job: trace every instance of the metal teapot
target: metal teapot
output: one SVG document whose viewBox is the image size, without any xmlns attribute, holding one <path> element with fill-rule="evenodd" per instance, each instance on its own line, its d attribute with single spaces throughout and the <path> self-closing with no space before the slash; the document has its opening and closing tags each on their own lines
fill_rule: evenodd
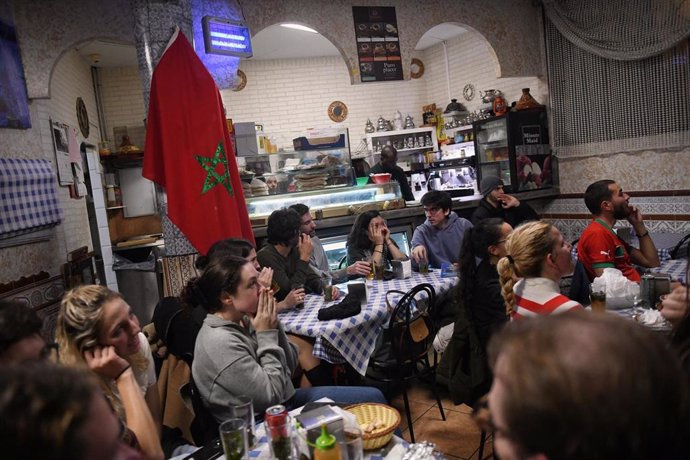
<svg viewBox="0 0 690 460">
<path fill-rule="evenodd" d="M 488 89 L 490 90 L 482 91 L 480 89 L 480 96 L 483 103 L 492 103 L 496 96 L 500 95 L 502 91 L 494 89 Z"/>
</svg>

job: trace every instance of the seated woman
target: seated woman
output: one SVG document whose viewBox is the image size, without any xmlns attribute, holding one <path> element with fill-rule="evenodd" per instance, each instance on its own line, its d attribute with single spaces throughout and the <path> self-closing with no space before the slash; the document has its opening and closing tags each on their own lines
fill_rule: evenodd
<svg viewBox="0 0 690 460">
<path fill-rule="evenodd" d="M 252 264 L 259 273 L 257 279 L 258 285 L 271 290 L 273 270 L 269 267 L 261 268 L 258 262 L 255 248 L 249 241 L 238 238 L 228 238 L 214 243 L 210 248 L 206 256 L 198 256 L 195 266 L 203 272 L 210 264 L 227 257 L 233 256 L 243 258 Z M 301 387 L 333 385 L 334 381 L 330 371 L 330 367 L 325 365 L 313 355 L 313 341 L 303 337 L 289 334 L 288 339 L 298 346 L 300 366 L 304 372 L 299 371 L 293 376 L 295 384 Z M 303 288 L 291 290 L 283 300 L 275 304 L 278 312 L 294 308 L 298 304 L 304 301 L 305 292 Z"/>
<path fill-rule="evenodd" d="M 368 211 L 357 216 L 347 240 L 347 265 L 351 265 L 358 261 L 365 261 L 378 265 L 389 266 L 391 260 L 406 260 L 407 256 L 399 249 L 395 242 L 391 239 L 390 232 L 386 225 L 386 221 L 380 215 L 378 211 Z"/>
<path fill-rule="evenodd" d="M 511 320 L 515 320 L 542 315 L 556 314 L 575 309 L 582 309 L 581 305 L 560 293 L 559 282 L 562 276 L 572 272 L 574 266 L 571 254 L 571 246 L 563 237 L 557 228 L 544 221 L 533 221 L 518 226 L 508 237 L 506 243 L 506 256 L 500 259 L 497 266 L 502 288 L 502 294 Z"/>
<path fill-rule="evenodd" d="M 161 414 L 154 364 L 148 341 L 141 331 L 138 320 L 130 307 L 118 293 L 97 285 L 83 285 L 68 291 L 62 299 L 56 327 L 56 336 L 59 348 L 59 358 L 63 364 L 90 369 L 98 376 L 103 392 L 121 421 L 135 436 L 142 453 L 149 459 L 162 459 L 163 455 L 159 439 Z"/>
<path fill-rule="evenodd" d="M 234 256 L 243 258 L 252 263 L 259 273 L 257 281 L 263 287 L 268 288 L 272 288 L 272 281 L 273 269 L 269 267 L 265 267 L 262 269 L 257 259 L 257 253 L 254 245 L 247 240 L 239 238 L 227 238 L 216 242 L 210 247 L 206 256 L 199 256 L 196 261 L 195 265 L 198 270 L 203 271 L 211 263 L 216 260 L 229 256 Z M 293 308 L 304 300 L 305 293 L 303 288 L 292 289 L 283 300 L 276 303 L 279 312 Z"/>
<path fill-rule="evenodd" d="M 242 258 L 229 256 L 210 264 L 202 274 L 188 283 L 183 293 L 183 300 L 189 307 L 202 306 L 208 313 L 197 338 L 192 369 L 193 379 L 205 404 L 218 422 L 230 417 L 229 406 L 239 402 L 238 397 L 244 395 L 252 397 L 255 413 L 260 417 L 269 406 L 282 403 L 291 409 L 323 397 L 342 403 L 371 402 L 385 403 L 385 399 L 379 390 L 366 387 L 318 387 L 295 390 L 291 381 L 291 375 L 297 364 L 297 347 L 289 342 L 277 315 L 275 300 L 270 290 L 258 284 L 258 273 L 253 264 Z"/>
</svg>

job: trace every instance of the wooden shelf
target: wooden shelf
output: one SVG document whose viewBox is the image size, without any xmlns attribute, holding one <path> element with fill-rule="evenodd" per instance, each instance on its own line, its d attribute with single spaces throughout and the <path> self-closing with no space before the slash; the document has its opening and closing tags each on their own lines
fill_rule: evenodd
<svg viewBox="0 0 690 460">
<path fill-rule="evenodd" d="M 100 156 L 101 161 L 109 167 L 119 169 L 134 167 L 140 167 L 143 162 L 144 153 L 142 151 L 141 153 L 119 154 L 115 154 Z"/>
</svg>

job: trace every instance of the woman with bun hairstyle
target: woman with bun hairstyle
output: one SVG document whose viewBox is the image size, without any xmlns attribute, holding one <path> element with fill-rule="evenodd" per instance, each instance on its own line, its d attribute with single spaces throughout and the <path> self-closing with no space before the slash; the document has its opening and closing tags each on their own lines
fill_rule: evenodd
<svg viewBox="0 0 690 460">
<path fill-rule="evenodd" d="M 208 313 L 197 337 L 192 368 L 192 375 L 204 403 L 216 420 L 220 422 L 230 417 L 230 405 L 239 403 L 238 396 L 245 395 L 252 398 L 255 412 L 260 417 L 269 406 L 283 403 L 289 410 L 326 396 L 337 402 L 349 403 L 362 402 L 386 402 L 379 390 L 366 387 L 315 387 L 295 390 L 290 378 L 298 362 L 297 346 L 289 342 L 277 315 L 276 302 L 269 288 L 260 286 L 258 282 L 259 274 L 253 264 L 242 258 L 229 256 L 211 262 L 199 277 L 190 280 L 183 292 L 183 301 L 189 307 L 203 307 Z"/>
<path fill-rule="evenodd" d="M 227 238 L 216 242 L 211 246 L 206 256 L 199 256 L 196 261 L 195 266 L 199 271 L 203 271 L 211 262 L 229 256 L 241 257 L 252 263 L 259 273 L 257 281 L 263 287 L 272 288 L 273 269 L 269 267 L 261 268 L 257 258 L 257 253 L 254 245 L 247 240 L 239 238 Z M 305 292 L 303 288 L 292 289 L 283 300 L 276 303 L 278 312 L 294 308 L 297 305 L 304 301 Z"/>
<path fill-rule="evenodd" d="M 557 228 L 544 221 L 533 221 L 518 226 L 508 237 L 506 243 L 507 255 L 499 260 L 497 267 L 500 278 L 502 293 L 506 306 L 506 310 L 513 320 L 542 315 L 557 314 L 572 310 L 582 309 L 581 305 L 560 293 L 559 284 L 560 278 L 573 271 L 573 263 L 571 253 L 571 246 L 563 237 Z"/>
<path fill-rule="evenodd" d="M 120 294 L 100 285 L 83 285 L 75 288 L 66 293 L 62 300 L 57 320 L 56 331 L 60 362 L 70 366 L 89 369 L 97 375 L 103 392 L 121 421 L 135 436 L 140 449 L 147 459 L 160 459 L 164 457 L 160 443 L 161 411 L 154 364 L 148 341 L 141 331 L 138 320 L 130 307 L 122 298 Z"/>
</svg>

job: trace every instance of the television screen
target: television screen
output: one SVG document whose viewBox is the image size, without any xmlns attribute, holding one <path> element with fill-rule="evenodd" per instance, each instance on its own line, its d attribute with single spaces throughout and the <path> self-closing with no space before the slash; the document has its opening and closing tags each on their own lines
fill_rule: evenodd
<svg viewBox="0 0 690 460">
<path fill-rule="evenodd" d="M 429 189 L 445 191 L 451 194 L 451 196 L 458 196 L 473 195 L 476 185 L 476 174 L 475 169 L 471 166 L 452 166 L 441 168 L 432 168 L 428 179 Z"/>
</svg>

